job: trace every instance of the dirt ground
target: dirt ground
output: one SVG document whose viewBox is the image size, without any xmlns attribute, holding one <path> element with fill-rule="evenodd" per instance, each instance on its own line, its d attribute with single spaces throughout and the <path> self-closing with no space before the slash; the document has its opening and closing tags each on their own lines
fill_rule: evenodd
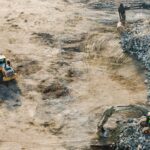
<svg viewBox="0 0 150 150">
<path fill-rule="evenodd" d="M 0 53 L 5 54 L 11 61 L 18 75 L 16 82 L 11 82 L 5 85 L 0 85 L 0 150 L 85 150 L 89 149 L 91 139 L 96 138 L 96 133 L 97 123 L 99 118 L 106 107 L 114 105 L 123 105 L 139 103 L 144 103 L 146 100 L 146 87 L 144 83 L 144 71 L 140 65 L 121 51 L 119 35 L 116 30 L 116 25 L 118 18 L 117 12 L 109 12 L 102 10 L 100 11 L 88 8 L 86 3 L 75 3 L 78 1 L 58 0 L 5 0 L 0 0 L 1 7 L 0 12 Z M 128 20 L 137 19 L 141 18 L 146 19 L 148 13 L 132 11 L 128 13 Z"/>
</svg>

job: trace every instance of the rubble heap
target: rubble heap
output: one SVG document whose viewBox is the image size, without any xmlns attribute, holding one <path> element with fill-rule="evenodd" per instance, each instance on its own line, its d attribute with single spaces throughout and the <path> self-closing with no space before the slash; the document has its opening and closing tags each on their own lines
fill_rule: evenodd
<svg viewBox="0 0 150 150">
<path fill-rule="evenodd" d="M 150 54 L 149 56 L 150 52 L 150 35 L 140 36 L 142 37 L 138 36 L 135 36 L 130 33 L 124 33 L 122 37 L 122 46 L 124 51 L 129 53 L 131 55 L 135 57 L 143 63 L 145 64 L 146 69 L 150 71 Z"/>
<path fill-rule="evenodd" d="M 135 150 L 139 148 L 140 149 L 145 150 L 149 150 L 150 148 L 150 137 L 143 134 L 140 126 L 138 123 L 139 121 L 139 119 L 128 119 L 127 123 L 123 124 L 125 123 L 120 124 L 121 127 L 122 125 L 121 131 L 120 129 L 119 141 L 116 145 L 116 150 L 127 150 L 125 149 L 131 150 Z"/>
<path fill-rule="evenodd" d="M 142 131 L 143 127 L 139 123 L 142 118 L 146 115 L 149 110 L 149 106 L 141 105 L 131 105 L 127 106 L 118 106 L 107 108 L 103 114 L 101 119 L 99 123 L 98 124 L 98 128 L 99 142 L 95 144 L 91 145 L 91 146 L 93 150 L 98 149 L 103 149 L 105 150 L 107 145 L 107 149 L 114 150 L 135 150 L 139 148 L 142 150 L 149 150 L 150 148 L 150 136 L 143 134 Z"/>
<path fill-rule="evenodd" d="M 149 26 L 144 24 L 144 21 L 142 25 L 141 21 L 136 27 L 129 27 L 131 28 L 130 31 L 123 33 L 121 37 L 121 44 L 124 52 L 128 53 L 130 55 L 138 60 L 143 64 L 146 69 L 146 76 L 148 84 L 148 101 L 150 101 L 150 33 Z"/>
</svg>

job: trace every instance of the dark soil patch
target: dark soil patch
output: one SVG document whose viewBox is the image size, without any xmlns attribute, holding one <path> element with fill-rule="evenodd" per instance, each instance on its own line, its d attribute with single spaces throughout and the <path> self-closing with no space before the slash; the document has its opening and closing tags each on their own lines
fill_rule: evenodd
<svg viewBox="0 0 150 150">
<path fill-rule="evenodd" d="M 27 75 L 25 76 L 33 74 L 39 71 L 41 68 L 38 63 L 38 62 L 34 60 L 35 61 L 29 60 L 24 60 L 20 62 L 19 63 L 16 68 L 16 72 L 23 75 L 23 76 Z"/>
<path fill-rule="evenodd" d="M 82 73 L 82 72 L 73 68 L 69 68 L 71 69 L 68 69 L 66 76 L 66 77 L 70 78 L 75 77 L 79 77 Z"/>
<path fill-rule="evenodd" d="M 65 51 L 70 51 L 77 52 L 81 52 L 80 44 L 70 44 L 62 46 L 62 49 Z"/>
<path fill-rule="evenodd" d="M 60 40 L 62 42 L 61 47 L 64 51 L 69 51 L 80 52 L 81 50 L 82 43 L 84 42 L 86 35 L 87 34 L 79 34 L 77 35 L 61 35 Z"/>
<path fill-rule="evenodd" d="M 55 41 L 54 38 L 54 36 L 48 33 L 33 33 L 32 35 L 34 36 L 33 40 L 38 40 L 45 45 L 49 46 L 53 46 Z"/>
<path fill-rule="evenodd" d="M 48 84 L 45 82 L 44 82 L 40 84 L 38 89 L 40 89 L 38 90 L 42 93 L 43 99 L 44 100 L 51 98 L 59 98 L 65 96 L 67 96 L 69 94 L 69 90 L 65 85 L 60 82 L 53 82 L 49 84 Z"/>
</svg>

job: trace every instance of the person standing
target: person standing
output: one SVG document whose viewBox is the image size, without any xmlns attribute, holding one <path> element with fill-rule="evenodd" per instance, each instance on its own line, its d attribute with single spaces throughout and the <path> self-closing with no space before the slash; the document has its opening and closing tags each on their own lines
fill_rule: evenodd
<svg viewBox="0 0 150 150">
<path fill-rule="evenodd" d="M 120 22 L 124 25 L 125 25 L 126 19 L 126 10 L 123 4 L 121 3 L 118 9 L 119 16 L 120 18 Z"/>
</svg>

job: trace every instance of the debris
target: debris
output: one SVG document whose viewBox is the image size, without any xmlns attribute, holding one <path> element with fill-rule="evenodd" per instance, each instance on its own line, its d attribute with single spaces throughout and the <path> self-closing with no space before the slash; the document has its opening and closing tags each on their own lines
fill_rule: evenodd
<svg viewBox="0 0 150 150">
<path fill-rule="evenodd" d="M 103 130 L 99 130 L 103 128 L 107 133 L 107 136 L 105 136 L 105 145 L 109 146 L 111 142 L 112 146 L 115 142 L 115 150 L 119 150 L 126 149 L 133 150 L 137 149 L 141 144 L 142 150 L 148 150 L 150 147 L 149 138 L 145 136 L 142 132 L 142 131 L 141 127 L 139 123 L 141 116 L 145 115 L 146 111 L 147 113 L 149 109 L 149 107 L 137 105 L 132 105 L 128 106 L 117 106 L 112 108 L 108 108 L 104 113 L 102 118 L 99 124 L 98 125 L 98 135 L 101 135 Z M 99 144 L 101 145 L 101 141 L 102 142 L 104 137 L 100 136 L 99 138 L 100 138 Z M 103 118 L 105 118 L 105 121 L 103 121 Z M 113 125 L 115 122 L 115 126 Z"/>
</svg>

